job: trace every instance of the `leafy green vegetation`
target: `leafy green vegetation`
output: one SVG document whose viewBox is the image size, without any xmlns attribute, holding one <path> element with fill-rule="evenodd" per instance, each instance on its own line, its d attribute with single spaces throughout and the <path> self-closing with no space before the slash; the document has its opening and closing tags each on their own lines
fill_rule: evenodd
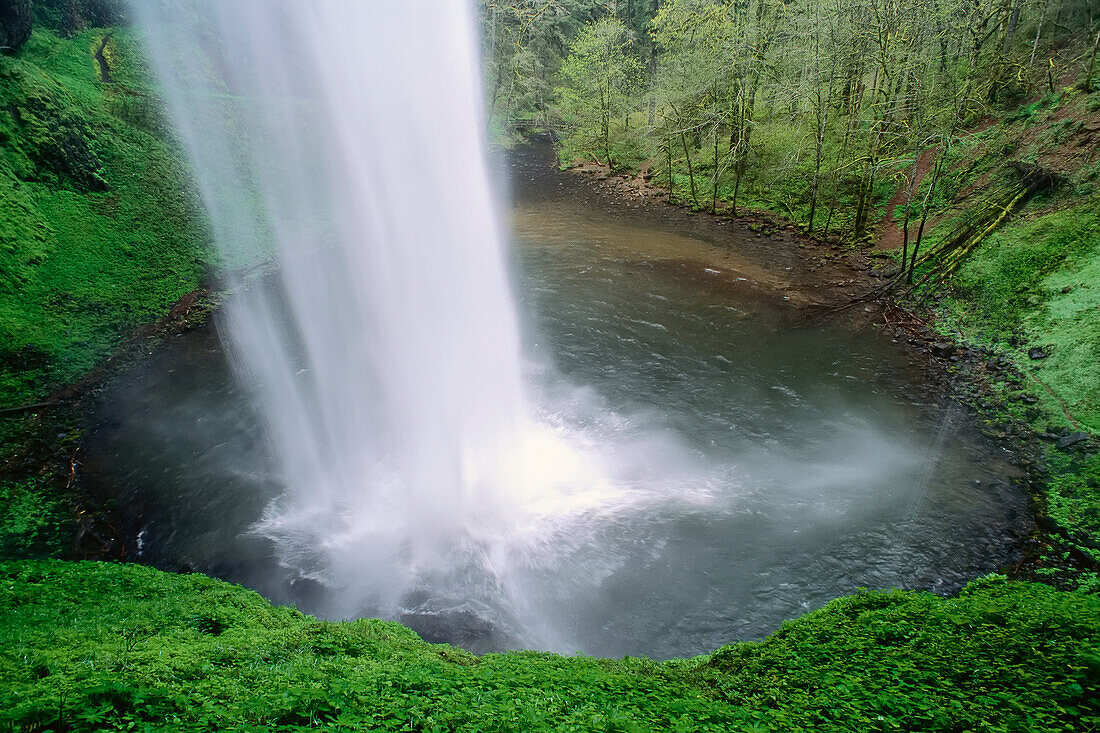
<svg viewBox="0 0 1100 733">
<path fill-rule="evenodd" d="M 134 38 L 124 30 L 103 31 L 93 29 L 64 40 L 47 30 L 36 30 L 17 56 L 0 56 L 0 287 L 0 408 L 37 401 L 53 390 L 82 376 L 137 326 L 158 320 L 181 295 L 198 288 L 212 258 L 204 242 L 203 219 L 183 164 L 160 119 L 160 107 L 143 72 Z M 102 46 L 105 57 L 116 64 L 111 83 L 103 82 L 94 54 Z"/>
<path fill-rule="evenodd" d="M 793 728 L 816 726 L 820 729 L 846 729 L 856 720 L 867 730 L 1083 730 L 1097 723 L 1096 687 L 1100 678 L 1097 653 L 1097 598 L 1076 594 L 1061 595 L 1043 586 L 1006 583 L 1002 577 L 993 576 L 973 582 L 956 599 L 946 600 L 922 593 L 866 594 L 835 600 L 824 609 L 790 623 L 763 643 L 734 645 L 717 651 L 706 666 L 709 681 L 724 699 L 766 708 L 778 701 L 798 712 L 789 713 Z"/>
<path fill-rule="evenodd" d="M 1100 723 L 1100 599 L 1081 593 L 1062 593 L 1041 585 L 1010 583 L 996 576 L 975 582 L 954 600 L 921 593 L 865 593 L 841 599 L 784 627 L 764 642 L 730 645 L 707 657 L 662 663 L 642 659 L 604 660 L 528 652 L 475 656 L 450 646 L 427 644 L 398 624 L 378 621 L 324 622 L 267 604 L 255 593 L 201 576 L 169 574 L 138 566 L 36 561 L 0 564 L 0 722 L 25 730 L 388 730 L 487 731 L 588 730 L 627 731 L 849 730 L 853 731 L 1082 730 Z"/>
<path fill-rule="evenodd" d="M 69 543 L 73 532 L 69 509 L 63 499 L 48 482 L 37 479 L 26 479 L 22 481 L 0 482 L 0 557 L 33 557 L 59 555 Z"/>
</svg>

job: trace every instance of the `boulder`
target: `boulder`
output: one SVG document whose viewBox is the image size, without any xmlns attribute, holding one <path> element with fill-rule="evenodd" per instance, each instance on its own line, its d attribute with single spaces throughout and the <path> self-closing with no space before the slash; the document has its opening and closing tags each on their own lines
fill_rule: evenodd
<svg viewBox="0 0 1100 733">
<path fill-rule="evenodd" d="M 1073 432 L 1061 437 L 1057 442 L 1057 447 L 1062 450 L 1065 450 L 1073 446 L 1088 440 L 1092 437 L 1088 433 L 1082 432 Z"/>
<path fill-rule="evenodd" d="M 934 356 L 941 358 L 947 358 L 955 354 L 956 350 L 956 346 L 949 342 L 937 342 L 932 345 L 931 351 Z"/>
<path fill-rule="evenodd" d="M 14 53 L 23 45 L 30 36 L 33 26 L 33 9 L 31 0 L 0 0 L 0 49 L 7 53 Z"/>
</svg>

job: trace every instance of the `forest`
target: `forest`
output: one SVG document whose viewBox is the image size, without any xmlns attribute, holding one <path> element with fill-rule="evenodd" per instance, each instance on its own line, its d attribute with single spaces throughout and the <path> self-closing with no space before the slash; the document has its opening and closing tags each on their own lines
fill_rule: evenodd
<svg viewBox="0 0 1100 733">
<path fill-rule="evenodd" d="M 15 731 L 1089 731 L 1100 723 L 1100 2 L 1089 0 L 418 0 L 383 8 L 347 0 L 224 3 L 220 0 L 0 0 L 0 728 Z M 492 202 L 497 173 L 511 182 L 508 205 Z"/>
<path fill-rule="evenodd" d="M 684 1 L 612 5 L 557 3 L 485 3 L 481 15 L 486 32 L 490 124 L 508 125 L 518 120 L 562 132 L 561 160 L 596 159 L 616 169 L 637 170 L 641 165 L 677 198 L 698 209 L 728 208 L 736 216 L 739 206 L 775 211 L 812 232 L 858 242 L 873 235 L 873 216 L 900 186 L 906 194 L 895 216 L 906 233 L 903 257 L 908 280 L 921 256 L 921 243 L 930 210 L 937 210 L 961 188 L 959 178 L 976 176 L 975 168 L 958 169 L 960 160 L 977 165 L 974 136 L 1008 109 L 1033 116 L 1055 100 L 1094 92 L 1097 40 L 1092 35 L 1097 10 L 1089 3 L 717 3 Z M 1048 176 L 1028 170 L 1006 183 L 997 203 L 1012 207 L 1054 183 Z"/>
</svg>

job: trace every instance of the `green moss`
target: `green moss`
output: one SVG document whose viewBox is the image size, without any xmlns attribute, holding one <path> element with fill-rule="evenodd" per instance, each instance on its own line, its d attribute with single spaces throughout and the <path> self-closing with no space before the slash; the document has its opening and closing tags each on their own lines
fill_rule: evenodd
<svg viewBox="0 0 1100 733">
<path fill-rule="evenodd" d="M 1052 474 L 1047 484 L 1047 512 L 1053 521 L 1070 532 L 1070 539 L 1079 550 L 1092 558 L 1094 562 L 1100 563 L 1100 454 L 1086 455 L 1052 451 L 1047 459 Z"/>
<path fill-rule="evenodd" d="M 956 284 L 975 322 L 993 339 L 1005 339 L 1021 326 L 1021 320 L 1044 303 L 1057 301 L 1061 297 L 1054 291 L 1062 288 L 1061 280 L 1081 278 L 1080 269 L 1090 270 L 1094 258 L 1100 255 L 1100 212 L 1095 201 L 1088 201 L 1053 212 L 1035 207 L 1016 221 L 993 233 L 983 245 L 961 269 Z M 1078 309 L 1088 310 L 1100 304 L 1100 292 L 1090 296 L 1086 286 L 1074 299 Z"/>
<path fill-rule="evenodd" d="M 400 625 L 381 621 L 321 622 L 287 608 L 273 608 L 253 592 L 197 575 L 173 575 L 138 566 L 42 561 L 0 564 L 0 722 L 20 728 L 83 730 L 419 730 L 470 731 L 605 730 L 609 731 L 872 730 L 1071 730 L 1098 723 L 1100 603 L 1095 597 L 994 578 L 976 582 L 955 600 L 919 593 L 866 593 L 843 599 L 786 626 L 764 642 L 732 645 L 709 657 L 663 663 L 641 659 L 605 660 L 529 652 L 476 656 L 448 646 L 428 644 Z"/>
<path fill-rule="evenodd" d="M 179 153 L 160 123 L 155 100 L 130 34 L 115 29 L 108 49 L 118 65 L 115 84 L 102 84 L 93 54 L 106 32 L 93 29 L 68 40 L 38 30 L 17 57 L 0 57 L 0 407 L 31 402 L 90 370 L 135 326 L 156 320 L 182 295 L 197 288 L 212 259 L 203 232 L 203 219 Z"/>
<path fill-rule="evenodd" d="M 1081 730 L 1100 722 L 1096 696 L 1100 665 L 1097 649 L 1100 600 L 1081 594 L 1061 594 L 1043 586 L 1008 583 L 1000 576 L 972 582 L 955 600 L 914 593 L 868 593 L 836 600 L 827 607 L 788 624 L 761 645 L 735 645 L 718 651 L 705 668 L 705 676 L 724 699 L 766 711 L 781 702 L 793 721 L 806 721 L 820 730 L 848 729 L 858 720 L 869 730 L 1021 730 L 1034 731 Z"/>
<path fill-rule="evenodd" d="M 1089 211 L 1087 207 L 1076 212 L 1075 220 L 1065 226 L 1067 256 L 1065 265 L 1042 279 L 1038 284 L 1045 306 L 1026 317 L 1026 327 L 1036 341 L 1051 345 L 1050 355 L 1037 370 L 1041 379 L 1065 400 L 1072 414 L 1094 432 L 1100 432 L 1100 198 Z"/>
</svg>

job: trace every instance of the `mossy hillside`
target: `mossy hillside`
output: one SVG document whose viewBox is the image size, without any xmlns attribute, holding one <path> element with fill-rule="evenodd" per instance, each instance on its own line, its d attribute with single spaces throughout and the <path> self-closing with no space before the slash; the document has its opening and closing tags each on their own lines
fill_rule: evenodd
<svg viewBox="0 0 1100 733">
<path fill-rule="evenodd" d="M 1013 174 L 1002 166 L 1006 156 L 1054 172 L 1058 185 L 1030 199 L 981 242 L 946 285 L 927 286 L 921 293 L 941 295 L 939 328 L 948 335 L 1007 357 L 1018 366 L 1004 383 L 991 385 L 998 400 L 985 417 L 995 433 L 1009 420 L 1028 426 L 1034 433 L 1049 438 L 1042 448 L 1040 509 L 1060 530 L 1061 538 L 1049 538 L 1062 547 L 1039 559 L 1045 570 L 1068 582 L 1095 585 L 1100 579 L 1090 572 L 1073 580 L 1059 570 L 1072 550 L 1100 563 L 1100 460 L 1088 445 L 1059 449 L 1053 438 L 1073 431 L 1100 432 L 1100 224 L 1100 93 L 1085 94 L 1070 87 L 1026 103 L 1000 121 L 963 136 L 959 158 L 951 167 L 939 217 L 924 246 L 928 252 L 966 221 L 991 188 L 1004 184 Z"/>
<path fill-rule="evenodd" d="M 1043 384 L 1058 396 L 1074 419 L 1092 431 L 1100 430 L 1100 240 L 1100 199 L 1074 203 L 1061 209 L 1029 211 L 990 237 L 987 243 L 962 267 L 957 279 L 958 319 L 985 343 L 994 344 L 1011 354 L 1025 369 L 1041 393 Z M 1040 347 L 1047 358 L 1035 360 L 1028 356 L 1031 349 Z"/>
<path fill-rule="evenodd" d="M 476 656 L 448 646 L 427 644 L 400 625 L 381 621 L 321 622 L 288 608 L 273 608 L 253 592 L 202 576 L 169 574 L 138 566 L 38 561 L 0 564 L 0 721 L 19 730 L 367 730 L 512 731 L 567 730 L 800 731 L 804 730 L 1021 731 L 1085 730 L 1100 723 L 1100 598 L 992 577 L 975 582 L 954 600 L 915 592 L 867 593 L 840 599 L 784 627 L 763 642 L 731 645 L 706 658 L 658 663 L 643 659 L 604 660 L 528 652 Z"/>
<path fill-rule="evenodd" d="M 959 327 L 984 343 L 1008 352 L 1032 370 L 1036 378 L 1064 400 L 1072 416 L 1093 431 L 1100 430 L 1100 297 L 1094 286 L 1100 269 L 1100 154 L 1100 91 L 1087 96 L 1073 87 L 1021 106 L 1002 123 L 971 136 L 969 171 L 992 170 L 991 161 L 1010 155 L 1024 163 L 1039 165 L 1056 173 L 1058 184 L 1053 192 L 1038 196 L 984 241 L 959 270 L 951 302 Z M 1027 352 L 1039 345 L 1050 358 L 1032 364 Z M 955 210 L 963 212 L 977 197 L 977 190 L 971 196 L 961 195 Z M 950 222 L 943 224 L 931 236 L 932 243 L 949 232 Z"/>
<path fill-rule="evenodd" d="M 698 673 L 725 701 L 756 709 L 776 708 L 777 717 L 818 730 L 850 729 L 858 721 L 866 730 L 1083 731 L 1100 722 L 1097 693 L 1100 682 L 1100 602 L 1094 595 L 1059 593 L 1044 585 L 1006 582 L 1002 575 L 975 580 L 952 600 L 914 592 L 864 593 L 835 600 L 824 608 L 789 623 L 763 642 L 735 644 L 717 651 Z"/>
<path fill-rule="evenodd" d="M 114 63 L 111 85 L 103 82 L 94 56 L 108 31 L 91 29 L 68 40 L 38 29 L 16 57 L 0 57 L 0 408 L 30 402 L 83 375 L 102 358 L 135 326 L 156 320 L 181 296 L 197 288 L 211 261 L 198 205 L 179 153 L 164 128 L 133 39 L 126 31 L 114 29 L 103 53 Z"/>
</svg>

